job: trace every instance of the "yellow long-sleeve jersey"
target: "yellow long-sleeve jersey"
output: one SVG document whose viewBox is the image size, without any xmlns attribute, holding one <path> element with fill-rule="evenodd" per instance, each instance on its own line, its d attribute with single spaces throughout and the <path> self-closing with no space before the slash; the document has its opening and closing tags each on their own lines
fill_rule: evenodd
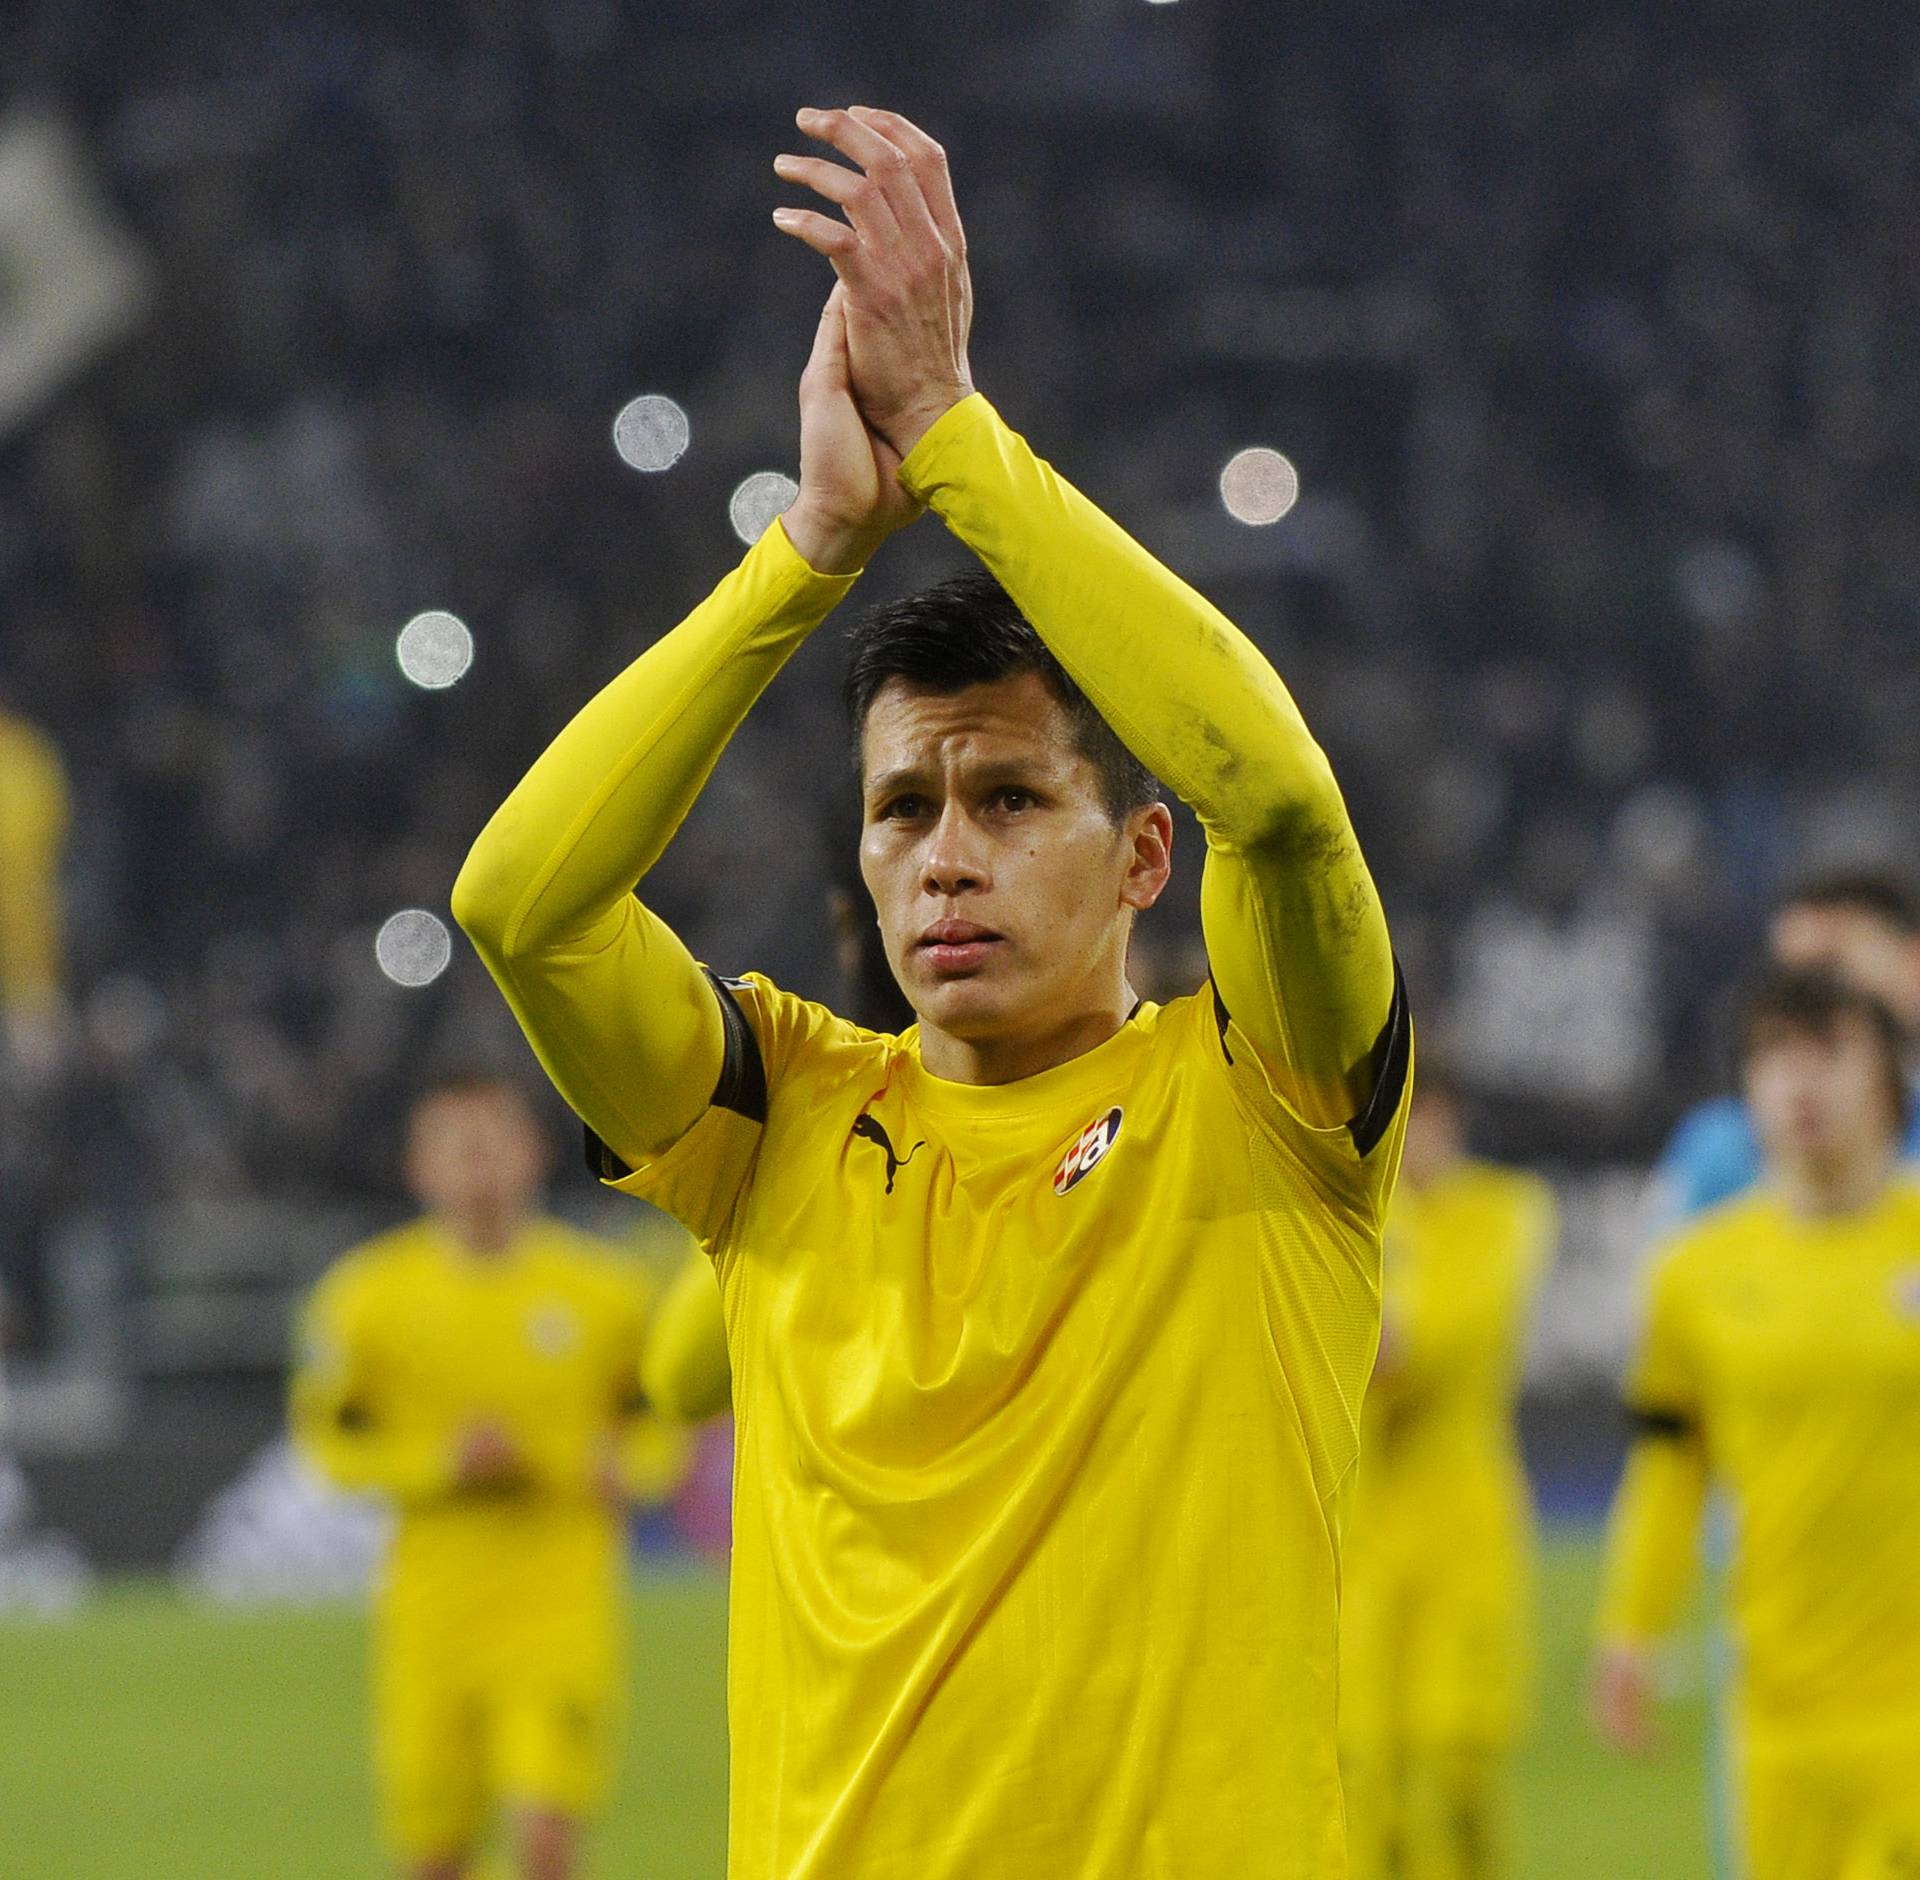
<svg viewBox="0 0 1920 1880">
<path fill-rule="evenodd" d="M 52 742 L 20 718 L 0 711 L 0 1009 L 27 1014 L 54 1004 L 61 991 L 59 862 L 69 819 L 69 799 L 64 769 Z"/>
<path fill-rule="evenodd" d="M 1379 1236 L 1402 1133 L 1412 1036 L 1379 905 L 1329 770 L 1277 676 L 1239 632 L 1055 475 L 976 396 L 933 425 L 900 473 L 988 567 L 1134 753 L 1195 808 L 1209 841 L 1202 902 L 1214 987 L 1163 1007 L 1145 1005 L 1095 1050 L 1003 1086 L 957 1085 L 926 1070 L 917 1033 L 876 1035 L 755 978 L 711 983 L 631 888 L 657 857 L 759 690 L 850 585 L 809 570 L 776 524 L 707 603 L 584 709 L 495 816 L 463 870 L 454 906 L 560 1087 L 605 1147 L 604 1172 L 682 1219 L 718 1264 L 738 1427 L 730 1669 L 732 1871 L 755 1880 L 1175 1879 L 1308 1880 L 1344 1871 L 1342 1808 L 1334 1734 L 1340 1525 L 1377 1333 Z"/>
<path fill-rule="evenodd" d="M 1655 1269 L 1644 1338 L 1629 1380 L 1629 1400 L 1642 1428 L 1614 1512 L 1600 1633 L 1607 1640 L 1640 1644 L 1671 1628 L 1690 1586 L 1706 1489 L 1714 1482 L 1728 1495 L 1736 1525 L 1730 1603 L 1741 1651 L 1740 1694 L 1745 1726 L 1763 1736 L 1804 1735 L 1884 1718 L 1920 1743 L 1920 1262 L 1920 1189 L 1899 1182 L 1860 1213 L 1826 1220 L 1797 1216 L 1767 1190 L 1713 1212 L 1677 1241 Z"/>
<path fill-rule="evenodd" d="M 1375 1740 L 1438 1747 L 1505 1745 L 1523 1719 L 1532 1543 L 1529 1498 L 1512 1424 L 1529 1311 L 1551 1254 L 1557 1216 L 1552 1190 L 1534 1175 L 1468 1160 L 1424 1188 L 1398 1190 L 1386 1231 L 1383 1355 L 1367 1398 L 1350 1538 L 1343 1624 L 1348 1650 L 1343 1712 L 1347 1729 Z"/>
<path fill-rule="evenodd" d="M 622 1549 L 622 1519 L 604 1493 L 608 1471 L 634 1496 L 665 1492 L 678 1467 L 685 1440 L 645 1414 L 637 1377 L 651 1290 L 640 1263 L 557 1222 L 537 1219 L 501 1255 L 475 1258 L 428 1219 L 368 1241 L 338 1262 L 320 1283 L 303 1314 L 291 1394 L 291 1425 L 302 1451 L 338 1486 L 390 1496 L 400 1517 L 383 1579 L 382 1604 L 389 1631 L 419 1625 L 510 1663 L 557 1641 L 566 1651 L 611 1656 Z M 483 1421 L 500 1427 L 527 1461 L 524 1479 L 502 1490 L 463 1490 L 455 1476 L 462 1432 Z"/>
</svg>

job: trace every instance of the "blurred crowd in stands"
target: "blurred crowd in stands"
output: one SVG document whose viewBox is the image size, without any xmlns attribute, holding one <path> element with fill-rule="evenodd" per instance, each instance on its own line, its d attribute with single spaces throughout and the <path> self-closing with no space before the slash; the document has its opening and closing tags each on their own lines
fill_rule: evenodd
<svg viewBox="0 0 1920 1880">
<path fill-rule="evenodd" d="M 0 696 L 53 739 L 68 771 L 67 1016 L 54 1064 L 27 1068 L 40 1197 L 392 1193 L 399 1094 L 426 1062 L 515 1056 L 518 1037 L 464 943 L 434 986 L 404 990 L 375 967 L 373 931 L 399 907 L 436 909 L 483 819 L 562 719 L 732 565 L 727 495 L 751 471 L 796 467 L 795 384 L 827 280 L 768 223 L 796 104 L 872 97 L 916 114 L 949 145 L 975 255 L 977 379 L 1042 451 L 1250 630 L 1294 686 L 1346 784 L 1428 1026 L 1504 1123 L 1509 1152 L 1638 1155 L 1719 1071 L 1712 1016 L 1773 892 L 1807 867 L 1920 855 L 1920 247 L 1920 54 L 1905 7 L 1526 5 L 1154 6 L 1127 0 L 962 1 L 876 13 L 849 0 L 526 0 L 523 5 L 23 0 L 0 20 L 6 108 L 61 112 L 157 285 L 144 327 L 0 445 Z M 755 714 L 653 887 L 658 904 L 706 958 L 830 997 L 838 983 L 824 886 L 844 869 L 852 819 L 831 626 Z M 458 612 L 478 643 L 472 673 L 445 693 L 415 691 L 392 656 L 400 625 L 427 607 Z M 1243 528 L 1219 504 L 1219 467 L 1250 443 L 1289 453 L 1304 497 L 1276 527 Z M 611 448 L 613 414 L 640 391 L 679 400 L 693 440 L 675 469 L 639 476 Z M 865 582 L 875 599 L 957 564 L 932 522 L 894 546 Z M 1186 889 L 1158 920 L 1162 955 L 1180 958 L 1196 926 L 1197 835 L 1185 831 Z"/>
</svg>

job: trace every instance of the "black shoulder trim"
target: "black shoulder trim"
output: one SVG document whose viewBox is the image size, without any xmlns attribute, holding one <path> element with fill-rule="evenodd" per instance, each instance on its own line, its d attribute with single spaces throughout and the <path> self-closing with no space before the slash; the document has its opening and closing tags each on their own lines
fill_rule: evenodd
<svg viewBox="0 0 1920 1880">
<path fill-rule="evenodd" d="M 1212 996 L 1214 1016 L 1227 1064 L 1232 1065 L 1234 1061 L 1226 1041 L 1226 1035 L 1231 1019 L 1217 985 L 1210 976 L 1208 981 Z"/>
<path fill-rule="evenodd" d="M 703 969 L 719 1000 L 725 1034 L 725 1051 L 721 1072 L 710 1102 L 762 1125 L 767 1121 L 769 1101 L 765 1065 L 759 1041 L 736 996 L 734 987 L 743 982 L 726 980 L 705 967 Z"/>
<path fill-rule="evenodd" d="M 1628 1412 L 1635 1439 L 1684 1440 L 1695 1434 L 1697 1427 L 1695 1420 L 1687 1414 L 1675 1411 L 1630 1406 Z"/>
<path fill-rule="evenodd" d="M 1390 1011 L 1373 1048 L 1372 1061 L 1378 1066 L 1373 1090 L 1365 1107 L 1349 1122 L 1348 1129 L 1357 1152 L 1364 1160 L 1384 1137 L 1398 1109 L 1405 1090 L 1411 1059 L 1412 1034 L 1411 1013 L 1401 966 L 1396 956 L 1394 963 L 1394 985 Z"/>
<path fill-rule="evenodd" d="M 762 1125 L 768 1116 L 768 1090 L 764 1061 L 758 1040 L 734 992 L 735 984 L 702 966 L 703 973 L 716 994 L 723 1023 L 723 1064 L 708 1106 L 727 1109 Z M 597 1179 L 614 1182 L 631 1175 L 634 1169 L 608 1147 L 589 1126 L 583 1125 L 586 1166 Z"/>
<path fill-rule="evenodd" d="M 585 1160 L 589 1172 L 596 1178 L 603 1181 L 617 1181 L 632 1174 L 634 1170 L 610 1149 L 590 1126 L 583 1123 Z"/>
</svg>

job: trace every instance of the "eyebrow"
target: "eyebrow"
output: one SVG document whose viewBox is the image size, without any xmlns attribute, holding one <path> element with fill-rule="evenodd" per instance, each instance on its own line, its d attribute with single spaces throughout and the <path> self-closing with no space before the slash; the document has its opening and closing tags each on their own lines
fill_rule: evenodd
<svg viewBox="0 0 1920 1880">
<path fill-rule="evenodd" d="M 1013 783 L 1032 788 L 1058 787 L 1057 769 L 1042 756 L 1014 757 L 1010 756 L 988 759 L 968 773 L 968 781 L 974 788 L 991 788 Z M 941 787 L 936 775 L 920 764 L 906 764 L 877 774 L 867 780 L 863 789 L 870 800 L 882 799 L 907 790 L 928 790 Z"/>
<path fill-rule="evenodd" d="M 865 794 L 871 799 L 887 797 L 909 788 L 926 789 L 930 784 L 929 772 L 918 766 L 901 766 L 868 778 L 864 784 Z"/>
</svg>

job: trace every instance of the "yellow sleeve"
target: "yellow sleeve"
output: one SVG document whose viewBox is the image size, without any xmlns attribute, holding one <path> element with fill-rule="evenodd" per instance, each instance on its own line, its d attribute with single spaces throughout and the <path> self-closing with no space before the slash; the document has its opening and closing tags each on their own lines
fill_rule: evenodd
<svg viewBox="0 0 1920 1880">
<path fill-rule="evenodd" d="M 1669 1258 L 1655 1273 L 1646 1332 L 1628 1383 L 1628 1404 L 1640 1432 L 1632 1447 L 1610 1519 L 1597 1632 L 1606 1642 L 1644 1645 L 1670 1632 L 1685 1606 L 1696 1574 L 1708 1481 L 1698 1373 L 1690 1348 L 1683 1279 Z"/>
<path fill-rule="evenodd" d="M 0 719 L 0 1004 L 10 1011 L 37 1012 L 57 1003 L 62 990 L 60 860 L 69 818 L 69 803 L 64 771 L 52 743 L 20 721 Z"/>
<path fill-rule="evenodd" d="M 668 1499 L 684 1480 L 696 1447 L 692 1433 L 657 1413 L 644 1388 L 642 1371 L 649 1327 L 658 1309 L 654 1282 L 632 1260 L 623 1262 L 632 1276 L 623 1306 L 618 1358 L 615 1452 L 615 1473 L 623 1493 L 634 1502 L 655 1503 Z M 705 1272 L 710 1285 L 714 1284 L 711 1265 L 697 1252 L 691 1257 Z"/>
<path fill-rule="evenodd" d="M 695 1422 L 719 1415 L 731 1406 L 731 1373 L 719 1284 L 711 1261 L 696 1253 L 682 1264 L 656 1310 L 647 1337 L 641 1375 L 646 1397 L 664 1416 Z"/>
<path fill-rule="evenodd" d="M 1057 474 L 976 393 L 943 415 L 913 449 L 899 475 L 998 578 L 1061 664 L 1137 757 L 1194 811 L 1206 836 L 1202 915 L 1215 986 L 1227 1014 L 1258 1053 L 1275 1095 L 1312 1128 L 1349 1126 L 1375 1098 L 1402 1008 L 1384 914 L 1328 763 L 1275 670 L 1238 629 Z"/>
<path fill-rule="evenodd" d="M 685 1135 L 712 1100 L 725 1056 L 723 1010 L 684 945 L 632 892 L 674 835 L 741 719 L 784 662 L 846 592 L 853 579 L 819 576 L 794 549 L 777 521 L 706 601 L 596 696 L 556 738 L 481 832 L 453 889 L 453 911 L 480 953 L 554 1083 L 592 1130 L 624 1161 L 635 1166 Z"/>
<path fill-rule="evenodd" d="M 311 1464 L 338 1488 L 384 1494 L 406 1503 L 449 1494 L 455 1485 L 457 1459 L 446 1439 L 387 1399 L 368 1340 L 364 1290 L 348 1272 L 338 1269 L 320 1282 L 301 1316 L 290 1395 L 290 1425 L 295 1444 Z"/>
</svg>

